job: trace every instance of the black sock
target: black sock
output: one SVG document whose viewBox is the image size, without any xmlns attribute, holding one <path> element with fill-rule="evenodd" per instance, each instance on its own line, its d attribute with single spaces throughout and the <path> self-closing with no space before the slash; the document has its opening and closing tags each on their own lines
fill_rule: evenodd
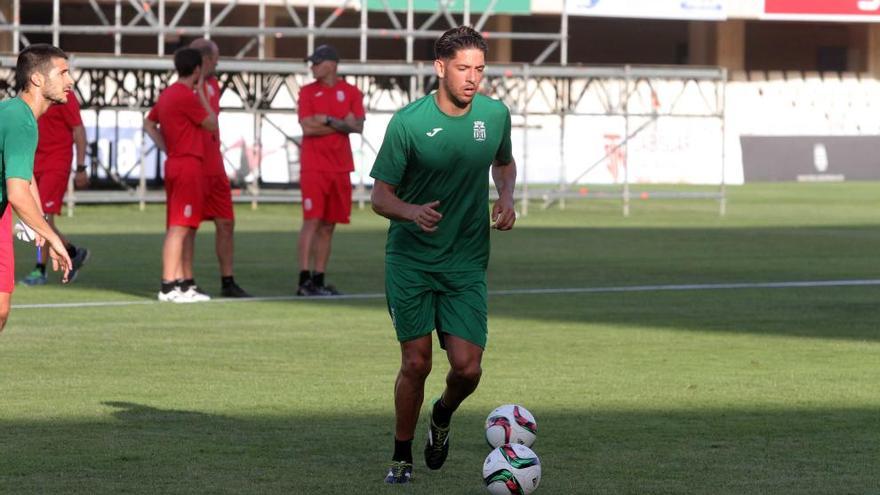
<svg viewBox="0 0 880 495">
<path fill-rule="evenodd" d="M 170 281 L 162 280 L 161 283 L 161 291 L 163 294 L 167 294 L 171 292 L 177 285 L 177 281 Z"/>
<path fill-rule="evenodd" d="M 67 252 L 70 258 L 72 258 L 76 256 L 76 247 L 71 243 L 67 243 L 66 248 Z"/>
<path fill-rule="evenodd" d="M 44 263 L 37 263 L 36 265 L 36 269 L 40 270 L 41 274 L 45 276 L 46 272 L 46 264 Z"/>
<path fill-rule="evenodd" d="M 306 283 L 311 278 L 311 274 L 310 271 L 306 270 L 302 270 L 299 274 L 299 285 L 302 285 Z"/>
<path fill-rule="evenodd" d="M 221 278 L 221 286 L 225 288 L 234 285 L 234 277 L 232 276 L 224 276 L 222 277 Z"/>
<path fill-rule="evenodd" d="M 323 287 L 324 285 L 324 273 L 322 272 L 314 272 L 311 277 L 311 279 L 314 285 L 319 287 Z"/>
<path fill-rule="evenodd" d="M 394 443 L 394 452 L 391 460 L 396 462 L 401 461 L 412 464 L 413 461 L 412 450 L 413 439 L 402 441 L 395 438 Z"/>
<path fill-rule="evenodd" d="M 178 280 L 178 284 L 181 289 L 181 291 L 187 291 L 191 286 L 195 285 L 195 283 L 194 279 L 190 278 L 191 279 L 182 279 Z"/>
<path fill-rule="evenodd" d="M 454 409 L 449 408 L 444 402 L 442 397 L 434 403 L 432 414 L 432 420 L 434 424 L 440 427 L 447 427 L 450 423 Z"/>
</svg>

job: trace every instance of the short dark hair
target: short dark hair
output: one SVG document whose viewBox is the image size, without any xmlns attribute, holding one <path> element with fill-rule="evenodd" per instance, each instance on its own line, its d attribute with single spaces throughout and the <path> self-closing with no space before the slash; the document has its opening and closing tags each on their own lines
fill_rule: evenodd
<svg viewBox="0 0 880 495">
<path fill-rule="evenodd" d="M 202 55 L 199 50 L 185 47 L 177 50 L 174 54 L 174 66 L 180 77 L 187 77 L 193 74 L 196 68 L 202 66 Z"/>
<path fill-rule="evenodd" d="M 488 46 L 484 38 L 479 32 L 468 26 L 460 26 L 446 31 L 434 44 L 435 59 L 446 59 L 453 58 L 459 50 L 464 49 L 473 48 L 480 49 L 486 55 L 488 52 Z"/>
<path fill-rule="evenodd" d="M 67 53 L 51 44 L 40 44 L 33 44 L 24 49 L 19 55 L 17 59 L 15 74 L 15 80 L 16 90 L 19 92 L 25 91 L 28 87 L 30 83 L 30 78 L 33 73 L 38 71 L 46 75 L 51 69 L 52 59 L 57 58 L 68 59 Z"/>
</svg>

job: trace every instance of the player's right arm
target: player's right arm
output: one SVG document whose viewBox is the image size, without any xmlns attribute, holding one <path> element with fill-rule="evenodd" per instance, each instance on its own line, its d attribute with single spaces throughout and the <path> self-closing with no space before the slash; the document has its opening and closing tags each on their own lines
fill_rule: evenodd
<svg viewBox="0 0 880 495">
<path fill-rule="evenodd" d="M 211 132 L 217 131 L 219 127 L 217 115 L 213 110 L 207 97 L 205 90 L 204 72 L 202 72 L 196 84 L 196 91 L 198 95 L 200 103 L 208 115 L 199 123 L 201 127 Z"/>
<path fill-rule="evenodd" d="M 151 119 L 148 114 L 143 123 L 144 130 L 150 137 L 160 151 L 167 153 L 167 147 L 161 134 L 158 127 L 158 122 Z"/>
<path fill-rule="evenodd" d="M 370 174 L 375 179 L 371 195 L 372 209 L 377 213 L 392 220 L 403 221 L 411 221 L 417 224 L 422 231 L 430 233 L 437 230 L 437 226 L 443 215 L 435 209 L 441 204 L 436 200 L 423 204 L 414 204 L 401 200 L 396 192 L 397 186 L 403 178 L 411 156 L 408 136 L 406 130 L 406 124 L 396 114 L 389 123 L 385 136 Z"/>
<path fill-rule="evenodd" d="M 392 185 L 376 178 L 373 186 L 371 197 L 372 209 L 377 213 L 391 220 L 406 221 L 413 221 L 424 232 L 435 232 L 443 215 L 436 210 L 440 203 L 436 200 L 425 204 L 419 205 L 405 202 L 396 195 L 396 186 Z"/>
<path fill-rule="evenodd" d="M 69 271 L 72 264 L 64 244 L 59 237 L 44 219 L 39 204 L 34 199 L 31 181 L 16 177 L 6 178 L 6 186 L 9 203 L 23 222 L 49 243 L 50 247 L 50 256 L 53 261 L 53 270 L 63 269 L 62 281 L 66 282 Z"/>
<path fill-rule="evenodd" d="M 74 183 L 76 187 L 81 189 L 88 186 L 89 180 L 85 167 L 85 159 L 87 144 L 87 136 L 83 125 L 74 126 L 72 131 L 76 152 L 76 170 L 74 178 Z"/>
</svg>

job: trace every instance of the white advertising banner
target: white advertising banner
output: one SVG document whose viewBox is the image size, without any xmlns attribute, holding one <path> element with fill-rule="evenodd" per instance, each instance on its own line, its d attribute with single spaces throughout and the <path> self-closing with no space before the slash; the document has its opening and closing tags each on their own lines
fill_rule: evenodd
<svg viewBox="0 0 880 495">
<path fill-rule="evenodd" d="M 727 16 L 727 0 L 567 0 L 566 9 L 570 15 L 609 17 L 695 20 L 725 20 Z"/>
<path fill-rule="evenodd" d="M 626 135 L 625 120 L 621 117 L 597 117 L 571 116 L 566 118 L 565 181 L 586 184 L 620 184 L 627 182 L 641 184 L 680 184 L 711 185 L 720 184 L 722 177 L 722 141 L 720 120 L 712 118 L 685 118 L 661 117 L 651 123 L 645 118 L 631 118 L 630 132 L 642 128 L 625 146 L 621 146 Z M 533 131 L 529 133 L 530 172 L 529 182 L 552 183 L 559 181 L 558 161 L 543 162 L 536 157 L 558 156 L 558 146 L 552 146 L 554 137 L 558 137 L 558 124 L 547 121 L 540 131 L 549 134 L 533 141 Z M 728 175 L 725 182 L 736 181 L 735 177 Z"/>
</svg>

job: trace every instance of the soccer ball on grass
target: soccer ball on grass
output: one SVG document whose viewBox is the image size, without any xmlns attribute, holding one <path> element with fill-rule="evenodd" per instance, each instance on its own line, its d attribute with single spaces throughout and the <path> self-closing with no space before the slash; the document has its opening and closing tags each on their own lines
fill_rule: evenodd
<svg viewBox="0 0 880 495">
<path fill-rule="evenodd" d="M 529 495 L 536 489 L 540 482 L 541 476 L 541 466 L 539 458 L 530 448 L 519 444 L 507 444 L 493 450 L 487 457 L 483 465 L 483 479 L 488 491 L 493 495 Z"/>
</svg>

